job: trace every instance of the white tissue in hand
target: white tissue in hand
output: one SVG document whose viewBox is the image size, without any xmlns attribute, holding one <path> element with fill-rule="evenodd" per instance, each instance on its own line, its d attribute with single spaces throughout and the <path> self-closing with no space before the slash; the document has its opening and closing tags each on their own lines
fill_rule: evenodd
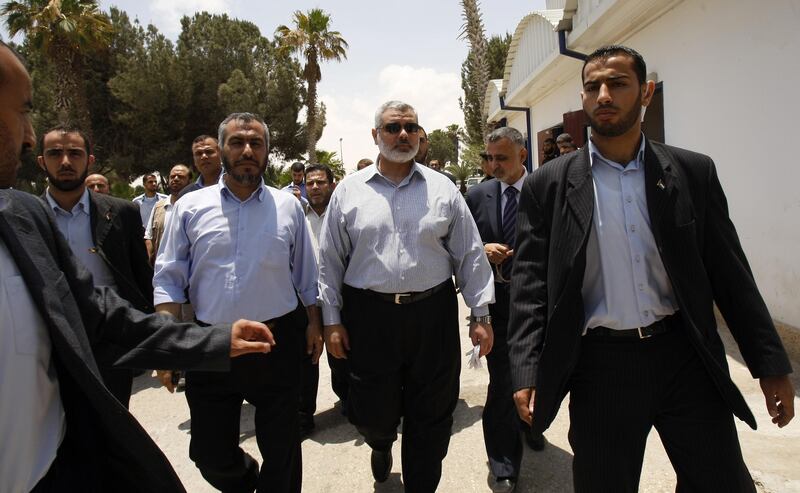
<svg viewBox="0 0 800 493">
<path fill-rule="evenodd" d="M 480 345 L 476 345 L 472 350 L 467 352 L 466 355 L 470 357 L 468 364 L 468 368 L 473 369 L 482 369 L 482 364 L 480 360 Z"/>
</svg>

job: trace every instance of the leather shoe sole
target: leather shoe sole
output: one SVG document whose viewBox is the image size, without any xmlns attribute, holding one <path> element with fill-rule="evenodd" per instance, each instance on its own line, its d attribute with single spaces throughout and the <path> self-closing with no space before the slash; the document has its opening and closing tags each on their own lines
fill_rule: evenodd
<svg viewBox="0 0 800 493">
<path fill-rule="evenodd" d="M 492 486 L 492 492 L 497 493 L 512 493 L 515 491 L 516 483 L 515 479 L 507 478 L 502 479 L 497 479 Z"/>
<path fill-rule="evenodd" d="M 393 461 L 392 458 L 391 450 L 384 451 L 372 450 L 371 457 L 371 468 L 373 476 L 376 482 L 381 483 L 385 482 L 388 478 L 391 470 Z"/>
</svg>

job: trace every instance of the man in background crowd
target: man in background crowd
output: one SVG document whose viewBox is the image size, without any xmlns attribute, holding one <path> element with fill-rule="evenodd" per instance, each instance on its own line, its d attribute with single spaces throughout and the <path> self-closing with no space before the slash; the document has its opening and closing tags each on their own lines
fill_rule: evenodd
<svg viewBox="0 0 800 493">
<path fill-rule="evenodd" d="M 558 157 L 558 150 L 555 141 L 552 137 L 547 137 L 543 142 L 543 158 L 541 164 L 545 164 L 549 161 Z"/>
<path fill-rule="evenodd" d="M 85 184 L 88 189 L 97 193 L 100 193 L 108 195 L 110 194 L 110 186 L 107 178 L 101 174 L 91 174 L 86 177 Z"/>
<path fill-rule="evenodd" d="M 296 162 L 292 164 L 290 169 L 292 181 L 289 185 L 285 186 L 284 189 L 290 191 L 298 197 L 303 205 L 307 204 L 307 188 L 304 180 L 305 176 L 305 165 L 301 162 Z"/>
<path fill-rule="evenodd" d="M 416 155 L 414 161 L 423 164 L 427 164 L 427 158 L 429 147 L 429 142 L 428 138 L 427 133 L 423 127 L 420 127 L 419 132 L 419 149 Z"/>
<path fill-rule="evenodd" d="M 200 135 L 194 139 L 191 148 L 193 159 L 193 166 L 199 175 L 196 181 L 190 185 L 186 186 L 180 193 L 178 199 L 187 194 L 208 186 L 216 185 L 222 172 L 222 166 L 218 143 L 217 139 L 209 135 Z"/>
<path fill-rule="evenodd" d="M 145 228 L 153 208 L 158 201 L 167 198 L 167 195 L 158 192 L 158 181 L 157 176 L 153 173 L 148 173 L 143 176 L 143 181 L 144 193 L 135 197 L 132 201 L 139 206 L 142 226 Z"/>
<path fill-rule="evenodd" d="M 357 164 L 357 171 L 359 171 L 374 163 L 372 159 L 366 158 L 362 158 L 364 159 L 359 160 Z"/>
<path fill-rule="evenodd" d="M 147 224 L 144 236 L 149 258 L 151 265 L 154 265 L 155 260 L 164 230 L 165 225 L 170 215 L 173 205 L 180 195 L 180 193 L 189 183 L 191 176 L 191 172 L 188 166 L 181 164 L 176 164 L 170 171 L 168 182 L 168 188 L 170 192 L 169 197 L 158 202 L 154 207 Z"/>
</svg>

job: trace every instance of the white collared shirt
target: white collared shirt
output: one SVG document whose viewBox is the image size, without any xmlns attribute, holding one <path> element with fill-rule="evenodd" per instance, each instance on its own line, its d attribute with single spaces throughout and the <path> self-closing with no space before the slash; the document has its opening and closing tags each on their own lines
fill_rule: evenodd
<svg viewBox="0 0 800 493">
<path fill-rule="evenodd" d="M 48 471 L 54 460 L 66 430 L 65 415 L 60 397 L 58 380 L 53 360 L 51 342 L 46 325 L 33 301 L 19 270 L 4 242 L 0 240 L 0 451 L 0 492 L 29 492 Z"/>
</svg>

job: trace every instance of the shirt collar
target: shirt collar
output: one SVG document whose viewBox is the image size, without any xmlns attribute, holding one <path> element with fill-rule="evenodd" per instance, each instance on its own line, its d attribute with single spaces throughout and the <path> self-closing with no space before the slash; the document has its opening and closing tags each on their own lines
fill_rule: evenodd
<svg viewBox="0 0 800 493">
<path fill-rule="evenodd" d="M 509 186 L 513 186 L 517 191 L 517 192 L 521 192 L 521 190 L 524 180 L 528 174 L 527 168 L 523 167 L 524 171 L 522 175 L 514 184 L 510 185 L 504 182 L 500 181 L 501 190 L 501 194 L 504 193 Z"/>
<path fill-rule="evenodd" d="M 60 211 L 66 213 L 82 212 L 89 215 L 90 206 L 89 199 L 89 189 L 85 188 L 81 197 L 71 211 L 67 211 L 60 207 L 50 193 L 49 186 L 46 191 L 46 198 L 50 207 L 55 211 Z"/>
<path fill-rule="evenodd" d="M 603 156 L 590 139 L 588 144 L 590 160 L 590 167 L 594 166 L 596 160 L 616 169 L 620 171 L 629 170 L 639 170 L 644 160 L 645 146 L 645 138 L 642 132 L 640 146 L 635 158 L 625 166 L 620 163 L 615 162 L 608 159 Z"/>
<path fill-rule="evenodd" d="M 372 180 L 377 176 L 387 182 L 399 188 L 409 183 L 415 175 L 419 176 L 423 181 L 425 178 L 424 173 L 422 169 L 423 165 L 413 162 L 410 172 L 399 184 L 396 184 L 392 181 L 380 173 L 379 166 L 380 155 L 373 167 L 364 168 L 368 170 L 365 177 L 365 182 Z"/>
<path fill-rule="evenodd" d="M 312 207 L 310 203 L 305 205 L 305 212 L 307 216 L 312 215 L 320 219 L 324 218 L 327 208 L 326 209 L 322 214 L 317 214 L 317 213 Z"/>
<path fill-rule="evenodd" d="M 258 201 L 263 202 L 264 200 L 264 195 L 266 191 L 264 182 L 262 178 L 258 187 L 246 200 L 242 201 L 229 189 L 224 181 L 221 175 L 219 183 L 220 192 L 223 196 L 244 203 L 252 200 L 254 196 Z"/>
</svg>

